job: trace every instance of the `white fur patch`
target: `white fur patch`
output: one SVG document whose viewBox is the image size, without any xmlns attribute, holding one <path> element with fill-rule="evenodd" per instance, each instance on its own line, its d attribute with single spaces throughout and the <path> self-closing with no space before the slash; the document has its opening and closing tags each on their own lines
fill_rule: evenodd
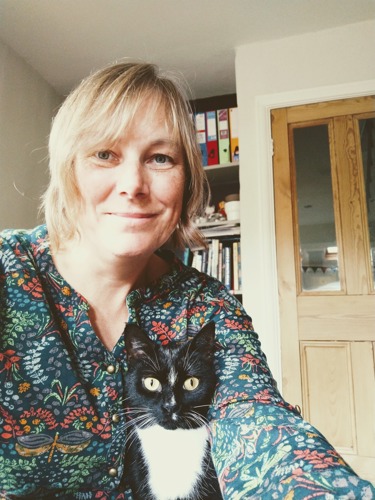
<svg viewBox="0 0 375 500">
<path fill-rule="evenodd" d="M 172 387 L 175 385 L 177 377 L 177 375 L 176 371 L 172 368 L 170 372 L 169 373 L 169 377 L 168 375 L 169 382 Z"/>
<path fill-rule="evenodd" d="M 142 444 L 142 450 L 144 458 L 149 468 L 149 486 L 158 500 L 174 500 L 179 497 L 188 497 L 194 490 L 195 484 L 202 472 L 202 462 L 205 455 L 208 438 L 208 431 L 206 427 L 185 430 L 185 429 L 168 430 L 157 425 L 142 429 L 136 429 Z"/>
</svg>

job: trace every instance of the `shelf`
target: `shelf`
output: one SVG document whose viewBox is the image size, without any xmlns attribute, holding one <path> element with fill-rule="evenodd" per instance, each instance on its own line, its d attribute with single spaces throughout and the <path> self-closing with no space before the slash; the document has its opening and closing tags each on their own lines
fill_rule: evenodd
<svg viewBox="0 0 375 500">
<path fill-rule="evenodd" d="M 230 163 L 218 165 L 206 166 L 204 168 L 210 184 L 215 185 L 234 183 L 239 183 L 239 162 Z"/>
<path fill-rule="evenodd" d="M 222 221 L 203 222 L 198 225 L 198 228 L 202 231 L 206 238 L 220 237 L 233 236 L 240 236 L 241 229 L 240 228 L 240 220 L 235 220 L 231 221 L 226 220 Z"/>
<path fill-rule="evenodd" d="M 240 225 L 240 220 L 219 220 L 215 221 L 210 221 L 202 222 L 197 225 L 201 230 L 205 228 L 220 228 L 238 226 Z"/>
</svg>

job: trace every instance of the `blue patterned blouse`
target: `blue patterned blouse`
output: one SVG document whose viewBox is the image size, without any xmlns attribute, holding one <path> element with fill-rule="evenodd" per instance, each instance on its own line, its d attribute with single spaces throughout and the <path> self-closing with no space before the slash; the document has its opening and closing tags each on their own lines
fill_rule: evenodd
<svg viewBox="0 0 375 500">
<path fill-rule="evenodd" d="M 88 317 L 88 303 L 59 274 L 52 261 L 44 225 L 29 231 L 4 231 L 0 236 L 0 495 L 4 498 L 118 499 L 132 499 L 124 478 L 125 416 L 123 403 L 126 366 L 123 338 L 110 353 L 94 333 Z M 296 410 L 283 400 L 274 383 L 250 319 L 236 300 L 221 283 L 182 264 L 177 258 L 171 257 L 171 271 L 150 287 L 133 291 L 127 298 L 130 317 L 128 322 L 136 322 L 145 329 L 153 340 L 166 344 L 193 335 L 207 322 L 215 320 L 218 340 L 217 367 L 219 383 L 210 413 L 212 433 L 212 453 L 225 499 L 368 499 L 375 498 L 375 489 L 355 474 L 319 432 L 301 418 Z"/>
</svg>

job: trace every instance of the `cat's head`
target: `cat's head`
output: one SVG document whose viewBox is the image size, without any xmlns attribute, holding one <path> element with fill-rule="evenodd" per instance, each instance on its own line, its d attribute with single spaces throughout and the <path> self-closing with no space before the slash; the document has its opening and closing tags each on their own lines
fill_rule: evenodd
<svg viewBox="0 0 375 500">
<path fill-rule="evenodd" d="M 215 338 L 215 324 L 211 322 L 205 326 L 190 340 L 184 343 L 172 342 L 166 346 L 159 345 L 150 340 L 148 336 L 141 328 L 134 324 L 128 324 L 124 333 L 128 364 L 128 372 L 126 378 L 127 405 L 129 409 L 129 413 L 135 424 L 141 427 L 147 427 L 154 424 L 158 424 L 167 429 L 186 428 L 196 428 L 205 424 L 205 420 L 216 384 L 214 364 Z"/>
</svg>

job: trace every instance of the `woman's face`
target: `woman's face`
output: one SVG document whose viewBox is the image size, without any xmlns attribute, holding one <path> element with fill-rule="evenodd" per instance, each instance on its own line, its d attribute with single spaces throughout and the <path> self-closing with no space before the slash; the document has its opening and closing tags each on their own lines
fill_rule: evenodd
<svg viewBox="0 0 375 500">
<path fill-rule="evenodd" d="M 78 187 L 82 200 L 82 207 L 78 221 L 82 244 L 87 244 L 103 255 L 132 256 L 148 257 L 157 249 L 166 242 L 175 229 L 180 217 L 183 199 L 185 177 L 182 150 L 173 140 L 163 109 L 152 110 L 146 100 L 124 135 L 115 146 L 100 145 L 96 150 L 78 156 L 75 163 L 75 174 Z"/>
</svg>

